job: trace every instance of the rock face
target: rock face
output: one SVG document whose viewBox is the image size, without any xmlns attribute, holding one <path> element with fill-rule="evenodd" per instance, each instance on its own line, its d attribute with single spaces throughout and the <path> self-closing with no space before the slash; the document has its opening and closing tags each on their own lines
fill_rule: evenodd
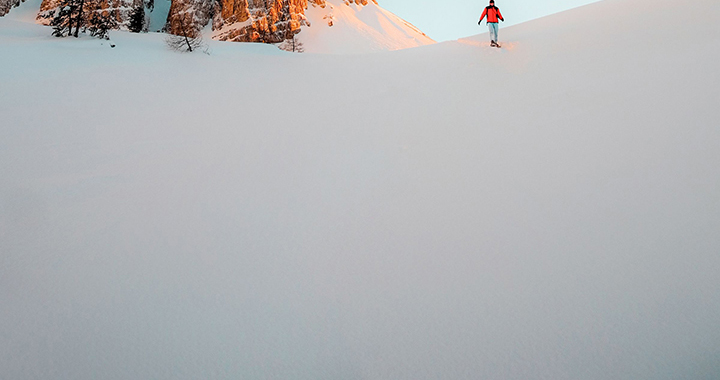
<svg viewBox="0 0 720 380">
<path fill-rule="evenodd" d="M 309 25 L 305 16 L 308 5 L 326 7 L 326 0 L 173 0 L 168 17 L 168 33 L 179 34 L 178 26 L 186 19 L 191 19 L 196 29 L 204 28 L 212 18 L 213 39 L 224 41 L 278 43 L 292 39 L 294 35 L 300 32 L 302 26 Z M 367 5 L 369 0 L 342 0 L 348 5 L 352 3 L 362 5 Z"/>
<path fill-rule="evenodd" d="M 290 39 L 299 32 L 302 25 L 306 24 L 305 13 L 309 1 L 317 2 L 322 0 L 220 0 L 220 10 L 213 22 L 213 38 L 221 41 L 255 42 L 277 43 Z"/>
<path fill-rule="evenodd" d="M 169 12 L 167 17 L 166 30 L 169 34 L 182 35 L 182 28 L 188 28 L 198 31 L 205 27 L 217 12 L 220 6 L 216 0 L 172 0 Z"/>
<path fill-rule="evenodd" d="M 219 10 L 213 22 L 214 39 L 225 41 L 276 43 L 292 39 L 294 35 L 300 32 L 301 27 L 309 25 L 305 13 L 309 5 L 323 8 L 327 5 L 325 0 L 219 0 Z M 343 0 L 346 5 L 352 4 L 367 5 L 369 0 Z M 370 0 L 376 3 L 376 0 Z"/>
</svg>

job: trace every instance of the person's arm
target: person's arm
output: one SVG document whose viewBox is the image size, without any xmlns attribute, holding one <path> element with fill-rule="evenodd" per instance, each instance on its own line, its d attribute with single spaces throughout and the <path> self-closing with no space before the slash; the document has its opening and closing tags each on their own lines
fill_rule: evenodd
<svg viewBox="0 0 720 380">
<path fill-rule="evenodd" d="M 504 22 L 504 19 L 499 9 L 497 9 L 497 15 L 500 20 Z"/>
<path fill-rule="evenodd" d="M 485 8 L 481 16 L 479 22 L 478 20 L 478 25 L 480 25 L 482 21 L 485 17 L 487 13 L 487 8 Z"/>
</svg>

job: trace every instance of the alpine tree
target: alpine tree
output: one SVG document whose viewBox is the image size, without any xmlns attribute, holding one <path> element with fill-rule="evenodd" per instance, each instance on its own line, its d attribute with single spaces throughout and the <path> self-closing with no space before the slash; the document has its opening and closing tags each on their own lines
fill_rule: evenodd
<svg viewBox="0 0 720 380">
<path fill-rule="evenodd" d="M 53 32 L 52 35 L 58 37 L 73 36 L 77 38 L 79 36 L 80 28 L 84 26 L 86 21 L 85 8 L 86 0 L 61 0 L 55 10 L 50 12 L 43 17 L 52 18 L 50 24 L 53 28 Z"/>
<path fill-rule="evenodd" d="M 139 33 L 144 30 L 145 22 L 145 8 L 144 4 L 142 0 L 138 1 L 136 0 L 133 8 L 130 14 L 130 18 L 128 28 L 130 32 Z"/>
<path fill-rule="evenodd" d="M 51 19 L 50 24 L 53 29 L 52 35 L 58 37 L 63 37 L 70 36 L 79 37 L 80 32 L 88 32 L 91 36 L 103 39 L 108 39 L 108 31 L 118 27 L 117 21 L 110 12 L 101 8 L 99 2 L 92 0 L 61 0 L 56 9 L 42 16 Z"/>
<path fill-rule="evenodd" d="M 117 21 L 108 12 L 102 11 L 94 11 L 89 19 L 87 23 L 87 30 L 89 31 L 91 36 L 103 39 L 109 40 L 108 31 L 117 28 Z"/>
<path fill-rule="evenodd" d="M 46 17 L 52 18 L 50 25 L 53 29 L 52 35 L 56 37 L 64 37 L 69 35 L 72 33 L 73 21 L 73 15 L 77 12 L 78 6 L 78 0 L 61 0 L 56 10 L 50 12 Z"/>
<path fill-rule="evenodd" d="M 74 20 L 75 24 L 75 31 L 73 35 L 76 38 L 78 38 L 79 34 L 80 27 L 84 24 L 85 20 L 84 10 L 85 0 L 77 0 L 75 1 L 79 3 L 77 12 Z M 71 27 L 72 29 L 72 24 Z"/>
</svg>

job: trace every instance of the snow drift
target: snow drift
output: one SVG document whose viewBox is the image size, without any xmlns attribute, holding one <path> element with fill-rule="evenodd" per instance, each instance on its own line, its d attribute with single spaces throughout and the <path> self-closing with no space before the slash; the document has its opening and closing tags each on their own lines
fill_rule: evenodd
<svg viewBox="0 0 720 380">
<path fill-rule="evenodd" d="M 55 40 L 44 27 L 3 18 L 0 27 L 0 378 L 20 379 L 714 379 L 720 372 L 720 234 L 720 147 L 718 73 L 720 3 L 710 0 L 678 3 L 666 0 L 606 1 L 499 31 L 508 49 L 489 49 L 485 36 L 388 53 L 349 56 L 284 53 L 270 46 L 210 42 L 211 55 L 174 53 L 163 48 L 162 35 L 111 34 L 117 48 L 89 38 Z"/>
</svg>

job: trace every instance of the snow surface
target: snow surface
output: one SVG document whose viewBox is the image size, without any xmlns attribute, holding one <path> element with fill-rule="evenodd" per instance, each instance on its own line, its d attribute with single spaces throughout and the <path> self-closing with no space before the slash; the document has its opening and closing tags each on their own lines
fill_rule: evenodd
<svg viewBox="0 0 720 380">
<path fill-rule="evenodd" d="M 0 20 L 15 20 L 30 23 L 36 22 L 36 19 L 41 6 L 42 0 L 26 0 L 17 7 L 12 8 L 9 13 L 5 16 L 3 16 Z"/>
<path fill-rule="evenodd" d="M 716 379 L 720 373 L 720 137 L 719 116 L 720 2 L 708 0 L 678 3 L 666 0 L 609 0 L 499 31 L 508 49 L 489 49 L 485 35 L 403 51 L 366 55 L 289 54 L 267 45 L 209 42 L 211 55 L 168 52 L 160 34 L 111 33 L 117 48 L 91 38 L 52 39 L 48 28 L 5 17 L 0 22 L 0 379 Z"/>
</svg>

